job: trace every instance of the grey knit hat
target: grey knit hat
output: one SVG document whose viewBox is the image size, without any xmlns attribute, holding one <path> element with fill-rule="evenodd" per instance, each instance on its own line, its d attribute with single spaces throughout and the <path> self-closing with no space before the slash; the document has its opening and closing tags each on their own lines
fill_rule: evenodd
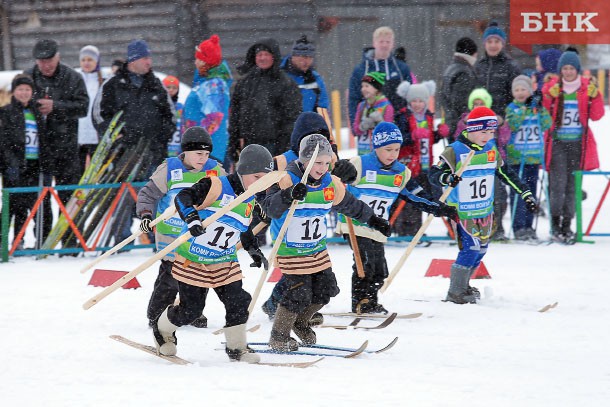
<svg viewBox="0 0 610 407">
<path fill-rule="evenodd" d="M 302 163 L 309 162 L 313 155 L 316 145 L 319 145 L 318 157 L 324 155 L 332 157 L 333 153 L 330 143 L 326 137 L 320 134 L 312 134 L 303 138 L 300 143 L 299 154 L 298 160 Z"/>
<path fill-rule="evenodd" d="M 259 173 L 268 173 L 272 171 L 274 167 L 272 154 L 264 147 L 257 144 L 250 144 L 241 151 L 236 167 L 236 172 L 240 175 L 245 175 Z"/>
<path fill-rule="evenodd" d="M 515 77 L 512 82 L 512 92 L 514 93 L 515 89 L 517 86 L 521 86 L 528 90 L 528 91 L 531 95 L 533 92 L 532 80 L 528 77 L 524 75 L 520 75 L 516 77 Z"/>
</svg>

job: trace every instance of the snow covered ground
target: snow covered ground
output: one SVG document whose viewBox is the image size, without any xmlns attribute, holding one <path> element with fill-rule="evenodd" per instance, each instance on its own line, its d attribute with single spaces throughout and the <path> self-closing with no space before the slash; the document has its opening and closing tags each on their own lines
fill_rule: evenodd
<svg viewBox="0 0 610 407">
<path fill-rule="evenodd" d="M 137 277 L 143 288 L 135 290 L 119 290 L 86 312 L 81 305 L 102 289 L 87 285 L 91 274 L 81 275 L 78 270 L 92 258 L 50 258 L 40 261 L 22 257 L 0 265 L 0 350 L 0 393 L 3 406 L 79 406 L 156 405 L 343 406 L 543 406 L 610 405 L 610 336 L 608 290 L 610 279 L 610 238 L 596 238 L 596 244 L 533 246 L 513 244 L 493 244 L 484 260 L 492 279 L 474 281 L 484 295 L 480 304 L 459 306 L 442 302 L 448 286 L 447 279 L 423 277 L 432 259 L 455 259 L 457 248 L 444 242 L 417 248 L 381 301 L 389 309 L 402 313 L 423 312 L 421 319 L 397 320 L 387 328 L 379 331 L 318 329 L 319 343 L 356 347 L 368 338 L 370 350 L 382 347 L 398 335 L 398 344 L 385 354 L 364 355 L 356 359 L 327 358 L 309 369 L 278 368 L 231 363 L 221 349 L 223 337 L 210 333 L 224 324 L 222 304 L 210 293 L 205 313 L 209 319 L 210 329 L 182 328 L 177 332 L 179 355 L 196 363 L 191 366 L 176 366 L 107 338 L 115 333 L 143 343 L 153 344 L 145 310 L 157 271 L 155 266 Z M 331 246 L 330 251 L 342 292 L 326 307 L 325 312 L 348 311 L 350 298 L 351 254 L 346 246 Z M 152 254 L 148 251 L 137 251 L 114 256 L 99 267 L 130 271 Z M 604 169 L 610 170 L 610 111 L 602 121 L 594 124 Z M 584 178 L 589 197 L 584 206 L 588 221 L 607 181 L 600 176 Z M 261 324 L 262 328 L 249 336 L 251 340 L 267 341 L 271 324 L 257 306 L 248 325 Z M 593 231 L 610 232 L 610 202 L 606 202 Z M 252 293 L 259 276 L 257 269 L 245 269 L 245 288 Z M 403 252 L 404 247 L 387 247 L 390 269 Z M 539 225 L 539 237 L 548 237 L 548 219 L 542 218 Z M 435 220 L 427 234 L 443 235 L 443 225 Z M 559 306 L 546 313 L 536 312 L 540 307 L 558 300 Z M 287 360 L 289 356 L 261 355 L 265 361 Z M 266 298 L 273 285 L 266 284 L 260 299 Z M 349 319 L 327 318 L 328 323 L 346 323 Z M 293 357 L 297 360 L 309 360 L 313 357 Z"/>
</svg>

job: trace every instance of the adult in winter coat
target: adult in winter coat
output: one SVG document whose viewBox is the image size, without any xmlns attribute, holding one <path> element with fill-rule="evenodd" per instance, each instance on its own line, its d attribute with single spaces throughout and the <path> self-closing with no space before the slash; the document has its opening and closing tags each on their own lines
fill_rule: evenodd
<svg viewBox="0 0 610 407">
<path fill-rule="evenodd" d="M 595 139 L 588 120 L 596 121 L 601 119 L 605 114 L 603 99 L 597 87 L 591 80 L 580 75 L 581 69 L 580 59 L 575 52 L 565 51 L 559 60 L 558 67 L 560 76 L 546 83 L 543 88 L 543 105 L 549 112 L 552 118 L 552 127 L 545 135 L 545 153 L 546 167 L 549 172 L 550 200 L 553 239 L 572 243 L 574 235 L 570 228 L 572 219 L 575 214 L 575 185 L 573 171 L 580 170 L 593 170 L 599 168 L 599 161 Z"/>
<path fill-rule="evenodd" d="M 362 100 L 361 87 L 361 82 L 363 77 L 370 72 L 379 72 L 385 74 L 385 82 L 381 91 L 389 100 L 396 111 L 405 106 L 405 101 L 396 94 L 396 90 L 399 84 L 403 81 L 412 81 L 411 73 L 409 68 L 405 62 L 396 58 L 392 53 L 394 46 L 394 31 L 389 27 L 378 27 L 373 34 L 373 48 L 364 48 L 362 62 L 355 67 L 351 75 L 349 83 L 348 107 L 350 124 L 354 124 L 358 104 Z"/>
<path fill-rule="evenodd" d="M 536 91 L 541 92 L 545 83 L 552 78 L 557 76 L 558 70 L 557 65 L 562 53 L 559 49 L 554 48 L 550 48 L 539 51 L 536 57 L 536 70 L 535 74 L 536 82 Z"/>
<path fill-rule="evenodd" d="M 40 112 L 44 116 L 48 140 L 52 140 L 52 149 L 49 145 L 46 170 L 48 175 L 45 180 L 45 185 L 50 185 L 51 175 L 55 177 L 56 184 L 77 184 L 80 178 L 80 173 L 78 163 L 74 158 L 78 153 L 78 119 L 87 115 L 89 100 L 84 82 L 81 75 L 68 66 L 60 63 L 60 56 L 57 43 L 51 39 L 37 41 L 32 54 L 37 64 L 28 72 L 32 77 L 34 85 L 34 99 Z M 59 196 L 65 204 L 70 198 L 72 191 L 60 191 Z"/>
<path fill-rule="evenodd" d="M 45 134 L 45 121 L 43 116 L 37 108 L 32 98 L 34 86 L 32 79 L 28 75 L 20 74 L 12 80 L 11 91 L 13 95 L 9 104 L 0 109 L 0 163 L 3 179 L 3 188 L 35 186 L 39 185 L 39 177 L 41 173 L 46 171 L 47 160 L 50 155 L 52 146 Z M 29 211 L 33 206 L 37 198 L 36 193 L 19 193 L 10 195 L 9 202 L 10 213 L 9 220 L 14 216 L 14 236 L 16 237 L 25 222 Z M 42 234 L 44 240 L 51 229 L 52 219 L 50 201 L 46 199 L 43 206 L 43 216 Z"/>
<path fill-rule="evenodd" d="M 468 97 L 477 84 L 476 73 L 474 67 L 477 56 L 477 45 L 473 40 L 467 37 L 463 37 L 458 40 L 456 44 L 452 62 L 447 68 L 443 74 L 441 91 L 440 90 L 441 101 L 445 114 L 445 123 L 449 126 L 450 134 L 454 134 L 456 129 L 457 123 L 461 115 L 468 110 Z"/>
<path fill-rule="evenodd" d="M 193 83 L 193 87 L 186 100 L 183 113 L 183 131 L 194 126 L 200 126 L 206 129 L 212 138 L 214 146 L 213 156 L 226 168 L 230 167 L 227 155 L 227 149 L 229 137 L 228 132 L 228 125 L 230 98 L 230 90 L 233 80 L 228 64 L 222 58 L 222 51 L 218 35 L 212 35 L 209 39 L 202 41 L 195 50 L 195 77 Z"/>
<path fill-rule="evenodd" d="M 134 148 L 142 137 L 148 139 L 149 143 L 144 152 L 145 157 L 143 173 L 147 173 L 158 166 L 166 156 L 167 145 L 176 129 L 175 115 L 172 102 L 166 90 L 159 79 L 153 74 L 151 52 L 145 41 L 141 40 L 134 40 L 128 46 L 127 62 L 119 69 L 115 75 L 103 84 L 94 102 L 93 117 L 94 123 L 100 135 L 104 133 L 116 113 L 123 111 L 121 119 L 125 124 L 121 132 L 122 136 L 120 140 L 129 148 Z"/>
<path fill-rule="evenodd" d="M 491 109 L 497 114 L 503 115 L 508 104 L 513 100 L 512 93 L 512 82 L 514 78 L 521 74 L 521 70 L 517 63 L 506 53 L 504 49 L 507 37 L 505 32 L 493 21 L 484 32 L 483 37 L 485 52 L 482 58 L 474 65 L 477 76 L 478 86 L 483 87 L 490 93 L 493 99 L 493 103 Z"/>
<path fill-rule="evenodd" d="M 316 112 L 318 107 L 328 109 L 329 105 L 329 101 L 325 83 L 321 76 L 313 67 L 315 51 L 315 47 L 304 34 L 299 40 L 295 41 L 292 48 L 291 55 L 283 60 L 281 64 L 281 69 L 285 71 L 297 84 L 301 92 L 303 100 L 303 112 Z"/>
<path fill-rule="evenodd" d="M 91 115 L 94 101 L 98 91 L 104 80 L 102 76 L 100 65 L 100 53 L 97 47 L 90 45 L 81 48 L 79 57 L 81 72 L 86 88 L 89 99 L 88 112 L 87 116 L 79 119 L 78 130 L 79 156 L 80 170 L 82 174 L 86 167 L 88 161 L 93 155 L 97 146 L 99 139 L 97 132 L 93 124 Z"/>
<path fill-rule="evenodd" d="M 296 119 L 302 110 L 302 98 L 297 84 L 284 72 L 280 68 L 281 57 L 278 43 L 273 39 L 265 39 L 257 42 L 248 49 L 245 62 L 238 70 L 244 76 L 238 80 L 231 98 L 231 108 L 229 124 L 229 132 L 230 136 L 229 151 L 233 160 L 237 161 L 239 153 L 246 145 L 254 143 L 265 146 L 273 156 L 280 154 L 288 148 L 293 125 Z"/>
</svg>

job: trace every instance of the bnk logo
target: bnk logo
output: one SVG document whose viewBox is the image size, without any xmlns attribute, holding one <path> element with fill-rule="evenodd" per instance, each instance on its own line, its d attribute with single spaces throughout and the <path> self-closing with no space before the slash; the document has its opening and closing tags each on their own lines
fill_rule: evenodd
<svg viewBox="0 0 610 407">
<path fill-rule="evenodd" d="M 606 0 L 557 0 L 553 1 L 545 0 L 510 0 L 510 39 L 512 44 L 559 44 L 563 43 L 580 44 L 601 44 L 610 43 L 610 2 Z"/>
</svg>

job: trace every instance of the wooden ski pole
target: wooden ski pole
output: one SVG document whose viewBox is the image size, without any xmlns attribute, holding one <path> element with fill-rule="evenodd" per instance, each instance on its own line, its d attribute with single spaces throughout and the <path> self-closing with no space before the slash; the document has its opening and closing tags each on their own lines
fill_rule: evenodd
<svg viewBox="0 0 610 407">
<path fill-rule="evenodd" d="M 84 303 L 83 308 L 87 310 L 136 276 L 177 247 L 191 238 L 191 233 L 187 232 L 143 263 L 108 287 L 101 292 Z M 278 182 L 282 177 L 286 175 L 286 171 L 274 171 L 262 177 L 251 185 L 245 192 L 238 196 L 229 204 L 225 206 L 203 221 L 201 225 L 205 228 L 230 211 L 236 206 L 257 193 L 265 190 L 272 185 Z"/>
<path fill-rule="evenodd" d="M 130 236 L 125 239 L 97 258 L 85 266 L 80 270 L 80 273 L 84 273 L 110 256 L 143 234 L 142 230 L 138 230 Z M 176 211 L 175 206 L 170 206 L 158 217 L 150 222 L 150 227 L 152 227 L 159 223 L 168 219 L 172 217 Z"/>
<path fill-rule="evenodd" d="M 434 218 L 434 215 L 430 214 L 424 222 L 397 263 L 394 267 L 380 290 L 383 294 L 385 292 L 402 267 L 413 250 Z M 476 151 L 471 150 L 465 159 L 463 164 L 456 173 L 456 175 L 461 176 L 461 175 L 469 164 Z M 439 202 L 444 202 L 447 198 L 453 189 L 453 187 L 448 186 L 439 199 Z"/>
<path fill-rule="evenodd" d="M 360 256 L 360 252 L 357 241 L 357 237 L 354 228 L 352 219 L 346 216 L 345 216 L 348 229 L 348 233 L 350 244 L 354 253 L 356 268 L 358 277 L 362 279 L 365 275 L 362 260 Z M 329 130 L 331 142 L 336 143 L 336 138 L 333 133 L 333 129 L 327 109 L 318 107 L 317 110 L 319 114 L 323 117 L 326 123 Z"/>
<path fill-rule="evenodd" d="M 289 209 L 284 222 L 277 235 L 268 260 L 269 267 L 273 267 L 274 261 L 287 229 L 295 212 L 298 201 L 294 200 Z M 259 280 L 252 297 L 248 310 L 249 314 L 251 314 L 253 310 L 260 292 L 268 274 L 268 269 L 264 269 L 261 273 Z M 319 145 L 317 145 L 309 162 L 302 176 L 301 183 L 306 184 L 307 178 L 318 155 Z"/>
</svg>

